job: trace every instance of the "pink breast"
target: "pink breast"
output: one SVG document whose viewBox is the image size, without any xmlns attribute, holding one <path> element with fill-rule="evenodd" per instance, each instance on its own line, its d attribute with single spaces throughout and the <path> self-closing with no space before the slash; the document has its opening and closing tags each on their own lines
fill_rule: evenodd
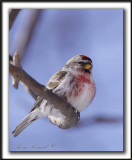
<svg viewBox="0 0 132 160">
<path fill-rule="evenodd" d="M 81 82 L 86 83 L 90 83 L 91 82 L 89 77 L 83 76 L 84 75 L 80 75 L 77 77 L 76 78 L 78 82 L 79 83 L 83 83 Z"/>
<path fill-rule="evenodd" d="M 88 85 L 88 89 L 91 93 L 92 96 L 92 92 L 94 95 L 96 88 L 95 90 L 95 86 L 94 82 L 91 82 L 90 76 L 78 75 L 79 76 L 75 76 L 76 85 L 75 90 L 74 88 L 72 92 L 74 92 L 74 96 L 76 97 L 81 96 L 81 93 L 82 95 L 84 91 L 84 87 L 87 87 L 85 85 L 87 84 Z"/>
</svg>

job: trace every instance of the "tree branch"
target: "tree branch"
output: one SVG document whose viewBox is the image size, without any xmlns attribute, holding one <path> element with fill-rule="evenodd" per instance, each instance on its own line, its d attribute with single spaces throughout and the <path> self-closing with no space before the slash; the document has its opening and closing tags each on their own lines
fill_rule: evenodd
<svg viewBox="0 0 132 160">
<path fill-rule="evenodd" d="M 21 20 L 23 20 L 19 22 L 18 27 L 14 35 L 12 43 L 11 50 L 12 52 L 10 54 L 14 53 L 17 49 L 19 51 L 20 57 L 21 58 L 22 58 L 27 46 L 27 45 L 29 42 L 32 36 L 32 33 L 39 17 L 40 10 L 38 9 L 34 9 L 26 11 L 26 12 L 22 10 L 22 15 Z M 19 13 L 20 9 L 11 9 L 9 12 L 9 29 L 11 29 L 16 18 Z M 24 29 L 25 28 L 27 29 Z"/>
<path fill-rule="evenodd" d="M 9 11 L 9 28 L 10 30 L 16 17 L 21 9 L 12 9 L 10 10 Z"/>
<path fill-rule="evenodd" d="M 31 37 L 31 34 L 35 25 L 40 10 L 38 9 L 34 9 L 31 15 L 30 16 L 30 22 L 26 24 L 26 30 L 23 31 L 23 30 L 24 29 L 17 31 L 21 33 L 21 38 L 19 36 L 19 39 L 18 38 L 16 39 L 17 43 L 17 47 L 16 44 L 15 42 L 15 46 L 12 48 L 14 48 L 13 51 L 16 47 L 18 51 L 19 49 L 19 57 L 21 58 L 24 51 L 27 45 L 27 44 Z M 9 12 L 9 30 L 10 30 L 18 14 L 21 9 L 10 9 Z M 28 86 L 23 85 L 24 87 L 27 91 L 35 100 L 37 99 L 37 95 L 34 92 L 34 91 L 27 87 Z M 17 80 L 13 78 L 13 86 L 16 88 L 18 88 Z M 13 61 L 13 58 L 10 54 L 9 57 L 9 61 Z M 20 38 L 21 40 L 21 43 L 19 40 Z"/>
<path fill-rule="evenodd" d="M 16 52 L 13 58 L 13 62 L 9 61 L 9 71 L 13 79 L 13 85 L 16 89 L 18 87 L 18 83 L 19 81 L 21 82 L 29 88 L 38 96 L 41 98 L 46 99 L 49 103 L 54 105 L 54 108 L 58 109 L 61 113 L 61 114 L 65 116 L 65 121 L 64 126 L 58 126 L 61 128 L 65 128 L 63 129 L 69 128 L 73 126 L 77 123 L 78 119 L 78 116 L 76 111 L 72 109 L 72 107 L 64 98 L 57 95 L 50 90 L 48 90 L 45 86 L 40 84 L 24 71 L 21 67 L 19 59 L 19 54 L 20 53 Z"/>
<path fill-rule="evenodd" d="M 61 114 L 65 116 L 65 121 L 63 126 L 58 126 L 61 128 L 65 128 L 63 129 L 69 128 L 75 125 L 77 125 L 76 124 L 78 120 L 78 115 L 76 111 L 76 110 L 71 109 L 74 108 L 64 99 L 55 94 L 51 91 L 46 88 L 45 86 L 40 84 L 29 75 L 23 70 L 20 64 L 19 54 L 16 50 L 14 57 L 12 58 L 10 55 L 9 60 L 9 71 L 11 75 L 13 81 L 13 85 L 17 90 L 19 81 L 22 83 L 27 87 L 30 94 L 31 95 L 36 99 L 38 96 L 42 98 L 47 100 L 49 103 L 54 105 L 54 108 L 58 109 L 61 113 Z M 13 9 L 9 11 L 9 29 L 11 29 L 13 23 L 20 10 L 21 9 Z M 39 11 L 36 11 L 35 14 L 37 13 Z M 32 93 L 34 94 L 31 94 Z"/>
</svg>

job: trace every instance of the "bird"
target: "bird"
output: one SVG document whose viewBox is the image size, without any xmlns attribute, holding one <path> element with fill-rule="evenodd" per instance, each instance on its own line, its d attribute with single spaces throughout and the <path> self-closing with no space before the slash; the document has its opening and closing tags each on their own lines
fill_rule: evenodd
<svg viewBox="0 0 132 160">
<path fill-rule="evenodd" d="M 72 105 L 73 109 L 77 111 L 78 117 L 78 121 L 80 117 L 80 112 L 84 110 L 92 101 L 95 95 L 96 91 L 96 87 L 92 74 L 92 68 L 93 66 L 92 61 L 88 56 L 81 54 L 79 54 L 69 59 L 64 66 L 64 67 L 54 74 L 48 82 L 46 86 L 47 89 L 51 90 L 51 91 L 59 96 L 63 97 L 66 101 Z M 30 112 L 18 125 L 12 133 L 13 133 L 14 137 L 15 137 L 21 133 L 28 125 L 39 118 L 47 116 L 50 122 L 58 126 L 62 126 L 59 128 L 64 128 L 63 126 L 64 120 L 64 116 L 60 113 L 58 109 L 55 109 L 53 105 L 49 104 L 50 103 L 46 100 L 38 96 L 34 105 Z"/>
</svg>

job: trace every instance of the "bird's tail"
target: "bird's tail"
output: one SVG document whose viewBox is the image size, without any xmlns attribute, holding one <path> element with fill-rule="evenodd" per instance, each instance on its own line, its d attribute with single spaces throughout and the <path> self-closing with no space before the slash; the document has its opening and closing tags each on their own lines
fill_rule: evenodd
<svg viewBox="0 0 132 160">
<path fill-rule="evenodd" d="M 34 115 L 32 112 L 26 116 L 18 125 L 13 132 L 12 132 L 15 137 L 20 133 L 29 125 L 34 121 L 40 117 L 36 116 L 38 115 L 34 113 Z"/>
</svg>

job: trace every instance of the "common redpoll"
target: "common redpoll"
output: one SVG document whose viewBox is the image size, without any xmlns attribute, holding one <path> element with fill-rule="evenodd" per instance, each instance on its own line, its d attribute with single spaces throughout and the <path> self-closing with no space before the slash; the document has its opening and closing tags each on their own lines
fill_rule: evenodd
<svg viewBox="0 0 132 160">
<path fill-rule="evenodd" d="M 83 110 L 90 104 L 94 97 L 96 90 L 95 84 L 92 75 L 92 60 L 88 57 L 84 55 L 77 55 L 70 59 L 61 70 L 56 73 L 49 81 L 46 87 L 56 94 L 60 96 L 63 96 L 73 107 L 78 113 L 78 117 L 80 113 Z M 63 116 L 58 110 L 54 108 L 54 106 L 49 104 L 47 100 L 43 99 L 42 99 L 38 97 L 34 106 L 31 111 L 20 123 L 15 129 L 12 133 L 16 136 L 21 132 L 30 124 L 35 120 L 41 117 L 48 116 L 50 122 L 59 126 L 63 126 Z"/>
</svg>

